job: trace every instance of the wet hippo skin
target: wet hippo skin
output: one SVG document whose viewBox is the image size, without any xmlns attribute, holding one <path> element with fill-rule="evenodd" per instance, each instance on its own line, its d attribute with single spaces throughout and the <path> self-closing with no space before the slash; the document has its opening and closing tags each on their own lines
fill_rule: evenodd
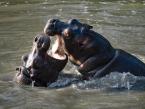
<svg viewBox="0 0 145 109">
<path fill-rule="evenodd" d="M 60 45 L 60 49 L 62 49 L 63 47 L 64 53 L 65 51 L 68 56 L 70 61 L 77 66 L 78 66 L 78 70 L 86 79 L 89 77 L 102 77 L 111 72 L 118 72 L 122 73 L 125 72 L 129 72 L 137 76 L 145 76 L 145 64 L 135 57 L 128 53 L 122 50 L 113 48 L 107 39 L 106 40 L 103 36 L 96 32 L 92 30 L 93 27 L 87 24 L 82 23 L 75 19 L 70 20 L 67 22 L 63 22 L 57 19 L 49 19 L 44 29 L 44 33 L 45 33 L 52 36 L 57 36 L 57 40 L 61 41 Z"/>
<path fill-rule="evenodd" d="M 64 54 L 61 55 L 61 57 L 64 57 L 60 59 L 54 57 L 56 56 L 52 56 L 56 54 L 56 55 L 60 56 L 55 50 L 52 54 L 48 54 L 47 52 L 50 46 L 50 39 L 47 35 L 43 34 L 39 34 L 35 37 L 31 53 L 28 54 L 24 56 L 22 56 L 23 66 L 20 67 L 16 69 L 19 72 L 16 75 L 15 79 L 17 83 L 22 84 L 31 84 L 33 80 L 34 81 L 35 81 L 34 85 L 37 86 L 47 86 L 48 84 L 53 82 L 57 80 L 59 73 L 65 66 L 68 60 L 66 55 Z M 58 48 L 54 49 L 57 50 L 57 49 Z"/>
</svg>

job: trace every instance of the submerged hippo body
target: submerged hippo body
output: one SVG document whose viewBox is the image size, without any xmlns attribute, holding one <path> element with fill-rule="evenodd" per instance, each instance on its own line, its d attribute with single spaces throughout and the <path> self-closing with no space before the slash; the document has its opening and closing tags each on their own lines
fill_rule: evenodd
<svg viewBox="0 0 145 109">
<path fill-rule="evenodd" d="M 60 57 L 64 57 L 62 59 L 58 59 L 52 56 L 57 53 L 54 53 L 51 55 L 50 56 L 47 52 L 49 48 L 50 44 L 50 39 L 47 35 L 43 34 L 39 34 L 39 35 L 35 37 L 34 43 L 32 48 L 32 52 L 31 53 L 26 55 L 22 57 L 23 65 L 23 67 L 17 68 L 18 74 L 17 72 L 16 78 L 16 82 L 22 84 L 31 84 L 33 80 L 34 81 L 35 81 L 34 85 L 37 86 L 47 86 L 48 84 L 53 82 L 57 80 L 59 73 L 65 66 L 67 62 L 67 56 L 65 54 Z"/>
<path fill-rule="evenodd" d="M 145 76 L 145 64 L 135 57 L 128 53 L 122 50 L 113 48 L 109 42 L 103 36 L 92 30 L 93 27 L 87 24 L 82 23 L 77 20 L 73 19 L 68 22 L 63 22 L 57 19 L 50 19 L 47 23 L 44 29 L 44 32 L 49 35 L 54 36 L 56 35 L 58 39 L 62 42 L 60 46 L 63 46 L 65 51 L 68 56 L 70 61 L 76 65 L 78 66 L 78 71 L 85 77 L 83 78 L 94 77 L 102 77 L 111 72 L 118 72 L 122 73 L 125 72 L 129 72 L 137 76 Z"/>
</svg>

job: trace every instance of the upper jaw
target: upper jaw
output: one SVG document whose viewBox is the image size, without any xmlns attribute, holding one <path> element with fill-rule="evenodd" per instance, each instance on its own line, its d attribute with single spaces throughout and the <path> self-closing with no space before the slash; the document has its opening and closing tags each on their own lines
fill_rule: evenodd
<svg viewBox="0 0 145 109">
<path fill-rule="evenodd" d="M 69 26 L 68 25 L 68 24 L 57 19 L 52 19 L 48 20 L 48 21 L 45 26 L 44 29 L 44 33 L 50 36 L 61 35 L 62 31 Z"/>
</svg>

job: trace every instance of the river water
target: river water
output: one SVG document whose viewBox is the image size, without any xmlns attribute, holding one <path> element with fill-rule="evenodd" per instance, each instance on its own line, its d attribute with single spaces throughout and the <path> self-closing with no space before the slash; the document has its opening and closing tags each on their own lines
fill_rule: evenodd
<svg viewBox="0 0 145 109">
<path fill-rule="evenodd" d="M 75 84 L 69 85 L 68 87 L 58 88 L 39 88 L 28 86 L 19 86 L 15 84 L 12 80 L 15 73 L 15 68 L 21 64 L 20 58 L 24 54 L 30 52 L 32 44 L 33 39 L 36 34 L 43 31 L 43 27 L 49 18 L 58 18 L 64 21 L 74 18 L 78 19 L 83 22 L 85 22 L 93 26 L 93 29 L 101 34 L 111 42 L 114 47 L 123 49 L 136 56 L 140 59 L 145 62 L 145 0 L 78 0 L 0 0 L 0 109 L 145 109 L 145 88 L 141 88 L 143 84 L 145 87 L 145 82 L 134 83 L 138 80 L 139 81 L 145 80 L 144 78 L 135 77 L 131 74 L 123 75 L 116 73 L 99 80 L 95 80 L 87 82 L 82 82 Z M 64 73 L 76 73 L 75 67 L 69 63 L 64 70 Z M 52 87 L 64 82 L 64 84 L 69 84 L 70 80 L 63 78 L 63 80 L 53 84 Z M 136 87 L 135 84 L 139 84 Z M 131 83 L 135 86 L 130 85 Z"/>
</svg>

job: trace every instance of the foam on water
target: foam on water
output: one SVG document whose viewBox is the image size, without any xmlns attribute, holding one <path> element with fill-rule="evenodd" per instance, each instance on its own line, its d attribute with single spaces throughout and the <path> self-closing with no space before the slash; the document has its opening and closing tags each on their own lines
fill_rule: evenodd
<svg viewBox="0 0 145 109">
<path fill-rule="evenodd" d="M 65 75 L 61 74 L 56 82 L 53 83 L 47 86 L 50 88 L 60 88 L 72 85 L 73 84 L 75 84 L 79 82 L 80 80 L 79 75 L 78 77 L 75 75 L 73 75 L 69 74 L 71 75 L 67 74 L 69 75 L 63 74 Z"/>
<path fill-rule="evenodd" d="M 109 74 L 105 76 L 106 77 L 92 79 L 88 81 L 84 80 L 81 80 L 79 76 L 78 77 L 76 76 L 68 77 L 61 75 L 57 81 L 53 83 L 48 86 L 50 88 L 60 88 L 68 86 L 70 86 L 74 88 L 83 89 L 118 89 L 135 90 L 145 90 L 145 77 L 139 77 L 135 76 L 128 72 L 126 74 L 125 72 L 123 73 L 113 72 Z"/>
</svg>

